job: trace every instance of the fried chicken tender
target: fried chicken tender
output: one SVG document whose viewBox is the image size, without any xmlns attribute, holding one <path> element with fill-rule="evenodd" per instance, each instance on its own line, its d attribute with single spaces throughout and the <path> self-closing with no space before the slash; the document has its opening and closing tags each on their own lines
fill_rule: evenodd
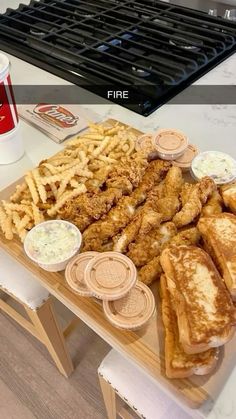
<svg viewBox="0 0 236 419">
<path fill-rule="evenodd" d="M 97 179 L 102 181 L 95 184 L 88 185 L 89 191 L 85 194 L 83 194 L 74 200 L 66 203 L 60 210 L 60 218 L 73 221 L 82 232 L 95 220 L 99 220 L 103 215 L 108 213 L 112 206 L 117 204 L 118 200 L 124 195 L 129 195 L 132 191 L 134 186 L 137 186 L 141 180 L 148 163 L 142 154 L 136 153 L 135 158 L 127 157 L 123 158 L 119 164 L 111 168 L 98 170 L 96 173 Z M 103 192 L 97 187 L 100 186 L 105 183 L 106 188 Z"/>
<path fill-rule="evenodd" d="M 83 242 L 81 249 L 81 252 L 87 252 L 91 251 L 96 252 L 103 252 L 104 246 L 102 241 L 99 237 L 95 237 L 90 240 L 86 242 Z"/>
<path fill-rule="evenodd" d="M 159 184 L 166 174 L 170 168 L 170 163 L 166 161 L 159 160 L 155 160 L 155 161 L 150 162 L 148 168 L 147 168 L 143 177 L 142 181 L 136 190 L 134 190 L 133 195 L 134 199 L 138 199 L 140 197 L 144 196 L 144 198 L 142 202 L 146 199 L 147 195 L 148 192 L 151 191 L 154 186 L 155 185 Z"/>
<path fill-rule="evenodd" d="M 127 246 L 134 241 L 136 236 L 143 236 L 149 234 L 150 231 L 160 226 L 161 222 L 171 220 L 179 209 L 180 205 L 178 194 L 181 189 L 183 180 L 182 177 L 182 173 L 180 169 L 176 167 L 171 167 L 167 174 L 165 180 L 161 183 L 155 186 L 152 190 L 148 192 L 146 201 L 140 211 L 139 216 L 134 218 L 129 225 L 125 228 L 120 236 L 116 241 L 114 247 L 115 251 L 125 252 L 127 250 Z M 167 194 L 169 190 L 169 196 L 162 197 L 164 193 Z"/>
<path fill-rule="evenodd" d="M 192 227 L 190 228 L 186 228 L 176 234 L 169 242 L 164 245 L 163 249 L 170 245 L 196 245 L 199 243 L 200 239 L 200 235 L 199 231 L 196 227 Z"/>
<path fill-rule="evenodd" d="M 172 166 L 167 174 L 166 178 L 165 178 L 163 195 L 166 196 L 179 196 L 182 187 L 184 182 L 182 171 L 179 167 Z"/>
<path fill-rule="evenodd" d="M 178 212 L 180 207 L 179 196 L 183 183 L 182 172 L 180 168 L 172 166 L 168 172 L 166 177 L 161 188 L 161 195 L 157 201 L 155 207 L 156 211 L 162 214 L 162 221 L 168 221 L 172 219 L 174 215 Z"/>
<path fill-rule="evenodd" d="M 180 212 L 179 212 L 173 217 L 173 221 L 178 228 L 182 227 L 191 223 L 200 213 L 202 209 L 202 204 L 200 200 L 198 187 L 197 189 L 196 187 L 191 194 L 189 199 L 188 201 L 183 207 Z"/>
<path fill-rule="evenodd" d="M 183 207 L 188 202 L 192 192 L 195 186 L 196 185 L 192 184 L 186 182 L 186 183 L 183 184 L 180 194 L 180 199 Z"/>
<path fill-rule="evenodd" d="M 114 244 L 113 251 L 117 251 L 122 253 L 126 252 L 128 245 L 134 240 L 138 233 L 140 229 L 142 220 L 142 216 L 139 212 L 127 227 L 125 227 L 121 234 L 117 237 L 114 238 Z"/>
<path fill-rule="evenodd" d="M 142 154 L 136 153 L 132 158 L 130 157 L 126 157 L 122 159 L 121 160 L 117 165 L 113 167 L 111 172 L 109 173 L 109 177 L 108 182 L 112 182 L 112 180 L 116 180 L 118 178 L 125 178 L 129 180 L 134 187 L 137 187 L 141 181 L 145 170 L 148 165 L 147 159 L 143 158 Z"/>
<path fill-rule="evenodd" d="M 107 190 L 102 192 L 91 197 L 86 196 L 83 203 L 80 203 L 79 210 L 83 213 L 87 213 L 88 215 L 96 220 L 101 218 L 101 216 L 107 213 L 108 213 L 112 206 L 116 204 L 121 197 L 122 197 L 123 191 L 122 189 L 111 188 Z"/>
<path fill-rule="evenodd" d="M 116 206 L 109 211 L 104 220 L 100 220 L 92 224 L 84 231 L 83 236 L 84 241 L 85 245 L 89 245 L 88 242 L 92 241 L 98 237 L 100 238 L 101 242 L 105 242 L 110 238 L 119 233 L 120 230 L 126 226 L 133 217 L 135 212 L 135 203 L 132 196 L 123 196 L 120 200 Z"/>
<path fill-rule="evenodd" d="M 157 203 L 157 210 L 162 216 L 162 221 L 167 221 L 172 220 L 172 219 L 177 212 L 179 211 L 180 207 L 180 202 L 177 196 L 167 196 L 167 197 L 160 199 Z"/>
<path fill-rule="evenodd" d="M 106 187 L 110 189 L 117 188 L 115 189 L 120 189 L 122 190 L 124 195 L 128 195 L 132 192 L 133 188 L 133 186 L 129 179 L 128 179 L 123 176 L 121 176 L 116 179 L 108 179 L 106 182 Z"/>
<path fill-rule="evenodd" d="M 160 256 L 158 256 L 153 258 L 150 262 L 141 268 L 138 272 L 138 280 L 142 282 L 147 285 L 150 285 L 155 281 L 160 278 L 161 275 L 163 271 L 160 262 Z"/>
<path fill-rule="evenodd" d="M 173 222 L 168 222 L 163 224 L 159 227 L 154 229 L 148 234 L 150 235 L 139 236 L 135 242 L 129 245 L 129 250 L 127 255 L 134 263 L 138 268 L 146 264 L 152 259 L 161 253 L 163 245 L 176 235 L 177 230 Z"/>
<path fill-rule="evenodd" d="M 214 191 L 211 197 L 203 208 L 201 214 L 201 216 L 207 216 L 220 213 L 224 210 L 222 208 L 223 202 L 222 198 L 219 192 L 217 190 L 215 191 Z"/>
<path fill-rule="evenodd" d="M 150 163 L 139 186 L 132 192 L 130 196 L 126 196 L 121 198 L 116 206 L 110 210 L 105 219 L 94 223 L 85 230 L 83 236 L 85 242 L 90 241 L 97 237 L 99 237 L 102 241 L 106 241 L 110 238 L 115 236 L 124 228 L 125 228 L 134 216 L 136 208 L 146 199 L 148 192 L 152 189 L 154 185 L 162 180 L 168 169 L 169 164 L 160 160 L 158 160 Z"/>
<path fill-rule="evenodd" d="M 159 279 L 162 272 L 162 269 L 160 263 L 160 251 L 159 255 L 158 255 L 151 260 L 144 266 L 138 271 L 138 279 L 147 285 L 151 285 L 155 280 Z M 200 239 L 200 234 L 197 228 L 193 227 L 192 228 L 186 229 L 180 232 L 173 237 L 168 240 L 163 244 L 162 242 L 161 251 L 168 246 L 174 245 L 189 244 L 197 245 Z M 168 224 L 173 224 L 171 223 L 165 223 Z"/>
<path fill-rule="evenodd" d="M 197 185 L 197 186 L 199 190 L 199 196 L 202 204 L 203 206 L 212 195 L 214 191 L 216 191 L 217 188 L 215 183 L 213 179 L 209 177 L 205 176 L 207 177 L 203 177 Z"/>
<path fill-rule="evenodd" d="M 162 214 L 158 213 L 159 212 L 152 210 L 154 209 L 144 210 L 144 214 L 142 214 L 141 225 L 139 231 L 140 236 L 148 234 L 152 229 L 157 227 L 161 224 L 162 220 Z"/>
<path fill-rule="evenodd" d="M 133 242 L 137 236 L 141 236 L 146 235 L 154 228 L 160 225 L 161 221 L 162 215 L 150 209 L 146 210 L 145 208 L 140 208 L 138 212 L 125 229 L 124 229 L 119 237 L 114 238 L 114 246 L 113 250 L 118 252 L 125 253 L 129 244 Z"/>
<path fill-rule="evenodd" d="M 193 221 L 200 215 L 202 208 L 203 204 L 205 204 L 207 200 L 212 194 L 216 190 L 216 186 L 213 180 L 209 177 L 205 177 L 197 184 L 196 184 L 193 190 L 190 195 L 187 203 L 183 207 L 180 212 L 179 212 L 173 217 L 173 221 L 178 228 L 185 226 L 189 224 Z"/>
</svg>

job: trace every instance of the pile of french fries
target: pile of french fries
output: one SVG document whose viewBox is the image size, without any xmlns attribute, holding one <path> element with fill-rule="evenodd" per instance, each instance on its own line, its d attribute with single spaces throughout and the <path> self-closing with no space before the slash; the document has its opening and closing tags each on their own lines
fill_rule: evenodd
<svg viewBox="0 0 236 419">
<path fill-rule="evenodd" d="M 11 241 L 16 234 L 23 242 L 28 231 L 34 226 L 48 219 L 60 218 L 59 212 L 65 203 L 75 198 L 89 190 L 98 188 L 106 178 L 112 167 L 119 162 L 120 158 L 127 156 L 131 156 L 135 151 L 135 142 L 137 137 L 132 130 L 117 122 L 114 126 L 90 124 L 90 129 L 77 138 L 67 142 L 65 149 L 56 155 L 48 159 L 41 162 L 38 167 L 26 173 L 23 183 L 17 186 L 14 194 L 10 197 L 10 201 L 2 201 L 0 207 L 0 227 L 6 238 Z"/>
</svg>

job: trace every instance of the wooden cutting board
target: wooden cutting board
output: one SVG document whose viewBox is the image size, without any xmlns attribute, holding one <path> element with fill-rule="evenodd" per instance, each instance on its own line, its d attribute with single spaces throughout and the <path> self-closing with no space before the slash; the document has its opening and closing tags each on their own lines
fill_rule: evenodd
<svg viewBox="0 0 236 419">
<path fill-rule="evenodd" d="M 152 378 L 158 381 L 163 388 L 174 398 L 186 403 L 193 408 L 197 408 L 208 400 L 212 404 L 219 394 L 229 376 L 236 361 L 236 335 L 221 351 L 221 356 L 216 369 L 212 374 L 205 376 L 195 376 L 185 379 L 176 379 L 170 380 L 165 376 L 164 367 L 164 333 L 160 310 L 160 305 L 157 288 L 158 284 L 153 284 L 152 288 L 156 301 L 157 312 L 147 328 L 134 332 L 127 332 L 114 328 L 105 318 L 101 305 L 96 303 L 93 299 L 79 296 L 74 293 L 67 284 L 64 277 L 64 273 L 50 273 L 43 270 L 29 260 L 24 253 L 22 243 L 16 237 L 11 241 L 7 241 L 1 232 L 0 234 L 0 246 L 36 276 L 39 281 L 57 298 L 69 308 L 90 327 L 112 346 L 137 364 Z M 9 186 L 0 192 L 0 200 L 4 199 L 8 199 L 14 190 L 16 185 L 20 183 L 23 179 L 20 179 L 13 184 Z M 109 120 L 104 122 L 112 125 L 117 121 Z M 132 129 L 136 133 L 141 134 L 138 130 Z"/>
</svg>

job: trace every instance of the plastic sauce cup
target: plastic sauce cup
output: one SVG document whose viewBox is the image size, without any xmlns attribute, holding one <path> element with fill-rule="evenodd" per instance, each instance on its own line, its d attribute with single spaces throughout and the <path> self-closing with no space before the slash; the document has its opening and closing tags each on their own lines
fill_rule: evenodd
<svg viewBox="0 0 236 419">
<path fill-rule="evenodd" d="M 82 241 L 82 236 L 80 230 L 73 224 L 69 222 L 62 220 L 51 220 L 39 224 L 30 230 L 25 239 L 24 244 L 24 248 L 25 252 L 30 259 L 38 264 L 42 268 L 47 271 L 52 272 L 57 272 L 61 271 L 65 269 L 67 264 L 77 253 L 80 249 Z M 60 242 L 63 246 L 63 240 L 66 239 L 66 230 L 72 229 L 74 234 L 75 240 L 70 249 L 63 255 L 63 249 L 60 249 Z M 50 262 L 43 261 L 43 254 L 49 253 L 53 250 L 53 245 L 57 248 L 58 253 L 55 257 L 55 261 L 51 260 Z M 45 237 L 41 241 L 40 249 L 40 253 L 38 257 L 36 255 L 39 250 L 39 245 L 37 245 L 36 237 L 35 237 L 37 233 L 43 235 L 43 232 L 45 232 Z M 60 224 L 65 226 L 64 231 L 61 237 L 57 236 L 58 232 L 58 228 Z M 53 230 L 55 230 L 55 243 L 53 244 Z M 50 233 L 47 238 L 47 229 L 50 229 Z"/>
<path fill-rule="evenodd" d="M 187 136 L 182 132 L 175 129 L 161 129 L 154 135 L 153 140 L 153 144 L 155 149 L 158 153 L 159 157 L 164 160 L 175 160 L 182 156 L 186 150 L 189 142 Z"/>
<path fill-rule="evenodd" d="M 229 183 L 236 179 L 236 160 L 229 155 L 225 153 L 218 151 L 207 151 L 199 154 L 192 162 L 191 169 L 191 173 L 195 180 L 199 181 L 202 177 L 209 176 L 214 180 L 216 184 L 221 185 Z"/>
</svg>

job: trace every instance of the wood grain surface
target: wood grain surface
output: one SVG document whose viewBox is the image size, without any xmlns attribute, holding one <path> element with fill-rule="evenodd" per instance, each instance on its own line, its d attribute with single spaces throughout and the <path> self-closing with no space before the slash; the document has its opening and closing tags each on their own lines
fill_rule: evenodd
<svg viewBox="0 0 236 419">
<path fill-rule="evenodd" d="M 103 339 L 111 346 L 130 359 L 145 371 L 150 377 L 159 382 L 165 391 L 170 394 L 175 400 L 187 403 L 191 407 L 196 408 L 200 406 L 208 399 L 213 403 L 231 372 L 231 368 L 235 363 L 235 358 L 234 349 L 236 345 L 236 337 L 221 351 L 221 358 L 215 371 L 210 375 L 201 377 L 197 375 L 187 379 L 176 379 L 170 380 L 165 376 L 163 350 L 164 337 L 158 297 L 157 282 L 152 289 L 156 300 L 157 311 L 146 329 L 135 332 L 122 331 L 112 326 L 105 318 L 101 305 L 91 298 L 81 297 L 77 295 L 70 289 L 65 280 L 64 273 L 50 273 L 45 271 L 29 260 L 29 258 L 25 255 L 22 244 L 17 238 L 9 242 L 0 232 L 0 245 L 15 259 L 28 269 L 41 283 L 53 295 L 74 313 Z M 0 192 L 0 199 L 8 199 L 15 187 L 15 183 Z M 114 124 L 114 121 L 108 121 Z"/>
<path fill-rule="evenodd" d="M 104 419 L 106 415 L 97 375 L 97 368 L 104 357 L 111 348 L 81 321 L 68 339 L 68 346 L 75 368 L 74 373 L 67 379 L 60 374 L 44 345 L 32 336 L 14 321 L 0 313 L 0 419 Z M 56 312 L 63 326 L 72 317 L 68 310 L 56 300 Z"/>
</svg>

